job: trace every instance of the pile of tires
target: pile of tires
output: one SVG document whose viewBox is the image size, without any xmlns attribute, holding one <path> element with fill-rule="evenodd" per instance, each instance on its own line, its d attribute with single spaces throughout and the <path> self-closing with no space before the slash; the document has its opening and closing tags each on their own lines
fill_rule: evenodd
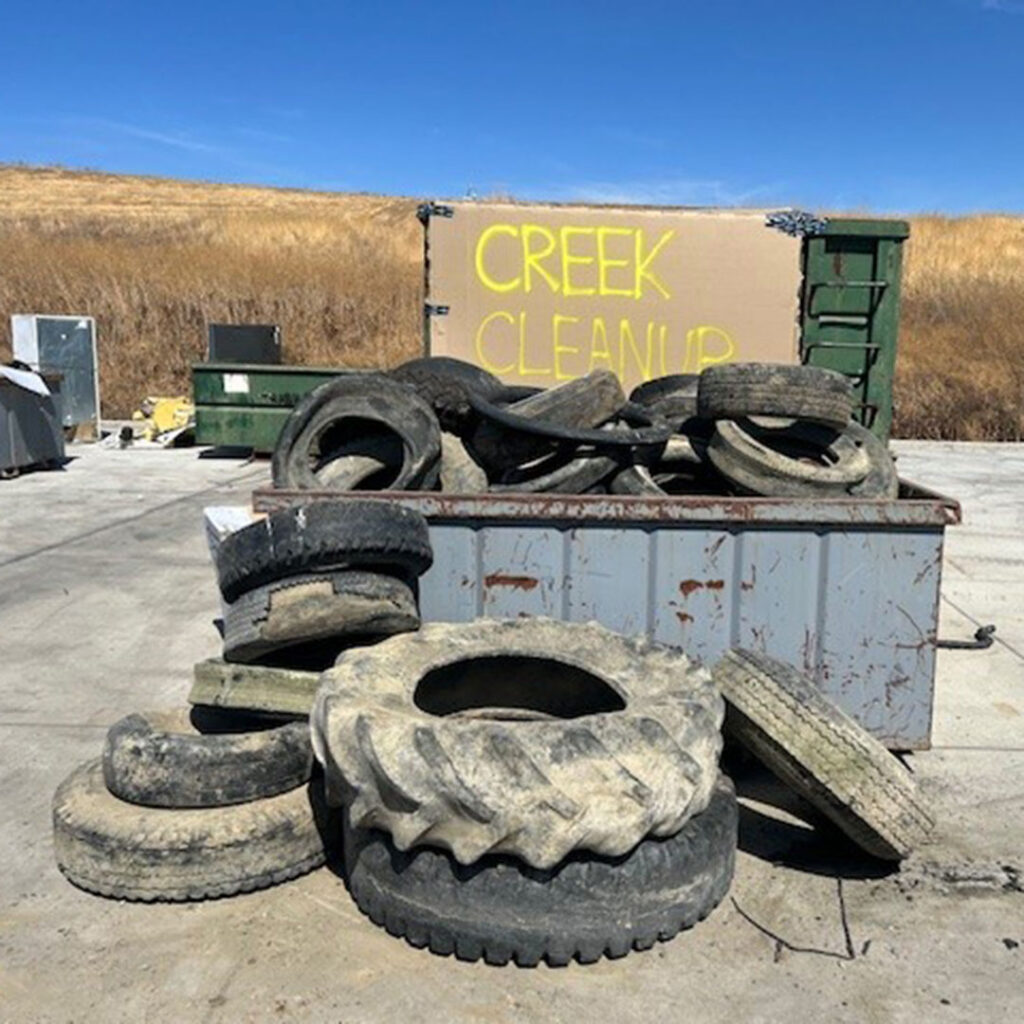
<svg viewBox="0 0 1024 1024">
<path fill-rule="evenodd" d="M 278 441 L 272 464 L 274 487 L 294 491 L 440 490 L 449 493 L 611 493 L 627 495 L 741 494 L 771 497 L 825 497 L 894 498 L 898 487 L 893 462 L 884 444 L 852 418 L 853 396 L 849 379 L 834 371 L 812 367 L 754 363 L 711 366 L 699 375 L 670 375 L 643 384 L 626 397 L 614 373 L 603 369 L 545 390 L 507 387 L 485 370 L 449 357 L 416 359 L 388 373 L 350 373 L 309 393 L 294 409 Z"/>
<path fill-rule="evenodd" d="M 108 731 L 102 755 L 78 767 L 59 785 L 53 800 L 54 851 L 59 869 L 76 885 L 94 894 L 133 901 L 189 901 L 253 891 L 299 876 L 325 863 L 325 839 L 333 832 L 319 772 L 314 774 L 308 724 L 194 710 L 190 711 L 134 713 L 121 720 Z"/>
<path fill-rule="evenodd" d="M 356 903 L 373 921 L 418 947 L 492 964 L 589 962 L 649 947 L 699 922 L 722 900 L 731 882 L 736 852 L 737 807 L 732 784 L 719 770 L 723 703 L 711 676 L 681 653 L 617 635 L 597 625 L 524 619 L 432 625 L 366 648 L 348 650 L 322 678 L 311 720 L 314 751 L 325 772 L 328 804 L 343 811 L 345 876 Z"/>
<path fill-rule="evenodd" d="M 321 671 L 343 650 L 419 628 L 416 581 L 433 561 L 426 522 L 418 513 L 379 500 L 313 504 L 283 510 L 229 533 L 217 544 L 214 557 L 223 608 L 223 657 L 196 665 L 189 710 L 133 713 L 110 728 L 102 756 L 77 768 L 58 788 L 53 801 L 54 847 L 59 868 L 76 886 L 107 897 L 144 901 L 194 900 L 245 892 L 296 877 L 324 863 L 328 844 L 340 833 L 324 800 L 322 775 L 313 765 L 308 718 Z"/>
</svg>

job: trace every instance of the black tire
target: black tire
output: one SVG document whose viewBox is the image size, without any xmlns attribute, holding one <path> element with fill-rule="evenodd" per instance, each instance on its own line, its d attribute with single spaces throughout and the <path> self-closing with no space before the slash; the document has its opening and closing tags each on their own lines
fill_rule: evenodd
<svg viewBox="0 0 1024 1024">
<path fill-rule="evenodd" d="M 666 425 L 655 425 L 646 410 L 626 402 L 617 378 L 608 371 L 594 371 L 584 377 L 569 381 L 512 404 L 503 405 L 476 396 L 472 404 L 482 420 L 470 439 L 470 446 L 477 461 L 494 476 L 567 448 L 586 446 L 602 452 L 624 447 L 657 446 L 665 441 L 670 431 Z M 625 429 L 602 430 L 597 428 L 618 417 L 629 423 Z"/>
<path fill-rule="evenodd" d="M 258 890 L 306 873 L 325 862 L 324 838 L 336 827 L 324 803 L 318 780 L 274 797 L 228 807 L 178 810 L 142 807 L 119 800 L 105 786 L 101 759 L 97 758 L 77 768 L 57 789 L 53 803 L 54 850 L 58 867 L 77 887 L 108 897 L 143 902 L 196 900 Z"/>
<path fill-rule="evenodd" d="M 514 961 L 522 967 L 535 966 L 544 958 L 551 966 L 564 966 L 574 958 L 584 964 L 649 948 L 704 919 L 726 895 L 733 876 L 739 814 L 732 783 L 719 775 L 707 809 L 690 819 L 675 835 L 661 839 L 645 838 L 631 851 L 615 859 L 576 851 L 552 869 L 536 870 L 509 856 L 488 855 L 467 869 L 446 851 L 422 846 L 406 852 L 397 849 L 386 833 L 344 826 L 346 877 L 355 902 L 372 921 L 417 947 L 427 947 L 434 953 L 501 965 Z"/>
<path fill-rule="evenodd" d="M 461 436 L 475 418 L 470 401 L 470 395 L 474 394 L 493 400 L 504 391 L 504 384 L 491 373 L 473 364 L 452 357 L 437 356 L 413 359 L 391 370 L 388 376 L 412 388 L 433 408 L 442 428 Z"/>
<path fill-rule="evenodd" d="M 325 648 L 328 665 L 345 644 L 356 638 L 376 638 L 416 629 L 420 622 L 415 592 L 408 582 L 385 574 L 361 571 L 342 571 L 330 573 L 316 573 L 284 578 L 247 591 L 224 608 L 224 660 L 239 662 L 252 662 L 271 654 L 303 645 L 318 644 Z"/>
<path fill-rule="evenodd" d="M 207 709 L 235 712 L 248 711 L 274 716 L 308 718 L 319 682 L 320 672 L 254 665 L 232 664 L 220 659 L 209 659 L 194 665 L 192 685 L 187 699 L 190 704 Z"/>
<path fill-rule="evenodd" d="M 844 432 L 863 448 L 867 454 L 870 462 L 870 469 L 864 480 L 848 489 L 851 495 L 864 498 L 897 499 L 899 491 L 899 481 L 895 462 L 886 445 L 870 431 L 858 423 L 850 421 Z"/>
<path fill-rule="evenodd" d="M 649 409 L 654 416 L 672 424 L 678 430 L 684 432 L 697 423 L 697 395 L 699 374 L 677 374 L 654 379 L 640 385 L 632 391 L 629 397 L 630 401 Z"/>
<path fill-rule="evenodd" d="M 850 420 L 853 401 L 852 387 L 848 378 L 837 371 L 816 367 L 761 363 L 739 363 L 710 366 L 702 372 L 699 380 L 697 410 L 699 416 L 708 419 L 734 419 L 755 416 L 783 417 L 810 421 L 842 429 Z"/>
<path fill-rule="evenodd" d="M 747 420 L 719 420 L 707 450 L 709 459 L 719 473 L 742 493 L 768 497 L 840 497 L 852 494 L 858 485 L 864 485 L 880 453 L 891 466 L 891 461 L 884 447 L 858 425 L 849 425 L 840 432 L 817 424 L 798 421 L 775 427 L 767 428 Z"/>
<path fill-rule="evenodd" d="M 858 724 L 821 693 L 814 683 L 792 666 L 760 653 L 735 648 L 727 653 L 714 668 L 714 675 L 728 703 L 726 726 L 728 734 L 757 757 L 790 788 L 813 805 L 865 851 L 884 860 L 901 860 L 925 841 L 934 824 L 931 814 L 918 796 L 914 779 L 902 764 Z"/>
<path fill-rule="evenodd" d="M 351 443 L 360 436 L 378 438 L 383 434 L 393 434 L 401 444 L 402 459 L 380 483 L 381 489 L 404 490 L 429 489 L 436 484 L 440 452 L 440 430 L 434 411 L 412 388 L 381 374 L 354 373 L 340 376 L 317 387 L 302 398 L 289 415 L 276 444 L 271 462 L 273 485 L 279 489 L 317 490 L 326 488 L 316 474 L 316 460 L 329 461 L 330 450 Z M 355 433 L 345 430 L 345 422 L 350 422 Z M 321 449 L 332 438 L 327 451 Z"/>
<path fill-rule="evenodd" d="M 557 457 L 545 460 L 531 468 L 532 472 L 525 470 L 515 474 L 508 474 L 503 482 L 490 485 L 489 490 L 494 493 L 548 493 L 581 494 L 586 493 L 620 469 L 622 461 L 600 455 L 593 455 L 567 459 Z"/>
<path fill-rule="evenodd" d="M 668 836 L 707 806 L 717 772 L 721 743 L 721 699 L 707 672 L 678 651 L 626 638 L 596 625 L 525 619 L 426 624 L 422 630 L 344 653 L 323 677 L 311 718 L 314 751 L 327 772 L 328 799 L 346 803 L 355 826 L 387 829 L 402 850 L 426 842 L 449 849 L 466 865 L 489 852 L 511 854 L 538 868 L 550 868 L 577 847 L 612 857 L 627 852 L 646 835 Z"/>
<path fill-rule="evenodd" d="M 310 781 L 313 759 L 307 723 L 278 724 L 258 731 L 220 731 L 215 723 L 213 730 L 202 712 L 180 709 L 172 711 L 133 713 L 118 721 L 108 730 L 103 751 L 103 774 L 108 790 L 121 800 L 148 807 L 173 808 L 202 808 L 226 806 L 274 796 Z"/>
<path fill-rule="evenodd" d="M 420 575 L 430 567 L 433 559 L 426 520 L 419 513 L 385 500 L 347 499 L 343 501 L 318 502 L 282 510 L 226 536 L 214 556 L 220 589 L 225 601 L 234 601 L 245 591 L 292 575 L 347 569 L 397 569 L 399 574 Z"/>
</svg>

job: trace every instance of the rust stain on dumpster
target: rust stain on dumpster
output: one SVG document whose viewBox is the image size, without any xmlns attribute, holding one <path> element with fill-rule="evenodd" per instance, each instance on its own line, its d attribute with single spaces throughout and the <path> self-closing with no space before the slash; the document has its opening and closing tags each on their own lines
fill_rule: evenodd
<svg viewBox="0 0 1024 1024">
<path fill-rule="evenodd" d="M 686 597 L 698 589 L 721 590 L 724 586 L 724 580 L 716 579 L 701 581 L 694 579 L 688 579 L 680 582 L 679 589 L 682 595 Z"/>
<path fill-rule="evenodd" d="M 484 577 L 484 583 L 486 587 L 507 586 L 517 590 L 530 591 L 537 587 L 539 581 L 533 577 L 522 575 L 514 575 L 495 573 Z"/>
<path fill-rule="evenodd" d="M 675 614 L 681 624 L 685 625 L 688 623 L 692 623 L 694 620 L 693 616 L 687 613 L 677 611 Z"/>
</svg>

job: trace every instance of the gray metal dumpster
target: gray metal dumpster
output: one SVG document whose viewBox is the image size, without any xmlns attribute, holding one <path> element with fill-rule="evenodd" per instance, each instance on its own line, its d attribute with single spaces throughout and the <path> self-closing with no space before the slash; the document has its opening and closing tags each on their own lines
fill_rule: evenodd
<svg viewBox="0 0 1024 1024">
<path fill-rule="evenodd" d="M 318 499 L 387 498 L 422 512 L 429 519 L 435 564 L 420 581 L 420 609 L 425 621 L 467 621 L 479 616 L 508 617 L 542 615 L 570 621 L 596 620 L 623 634 L 645 634 L 710 664 L 734 644 L 759 649 L 802 667 L 825 692 L 892 749 L 918 749 L 930 746 L 938 608 L 944 528 L 961 520 L 958 503 L 904 481 L 899 501 L 832 499 L 825 500 L 712 497 L 637 498 L 614 496 L 513 495 L 455 496 L 431 493 L 256 492 L 254 506 L 263 511 Z"/>
</svg>

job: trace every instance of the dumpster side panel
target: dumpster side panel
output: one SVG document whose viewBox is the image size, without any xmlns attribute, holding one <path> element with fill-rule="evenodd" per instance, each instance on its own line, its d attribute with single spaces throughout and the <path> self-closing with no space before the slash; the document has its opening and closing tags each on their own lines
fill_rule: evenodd
<svg viewBox="0 0 1024 1024">
<path fill-rule="evenodd" d="M 421 609 L 424 621 L 468 621 L 479 615 L 506 617 L 541 615 L 572 621 L 596 620 L 617 632 L 648 635 L 710 665 L 731 646 L 743 645 L 792 662 L 814 678 L 822 690 L 888 746 L 905 750 L 929 746 L 942 529 L 919 529 L 898 532 L 874 527 L 818 529 L 681 523 L 657 527 L 580 525 L 567 520 L 483 519 L 431 522 L 435 564 L 421 580 Z"/>
</svg>

